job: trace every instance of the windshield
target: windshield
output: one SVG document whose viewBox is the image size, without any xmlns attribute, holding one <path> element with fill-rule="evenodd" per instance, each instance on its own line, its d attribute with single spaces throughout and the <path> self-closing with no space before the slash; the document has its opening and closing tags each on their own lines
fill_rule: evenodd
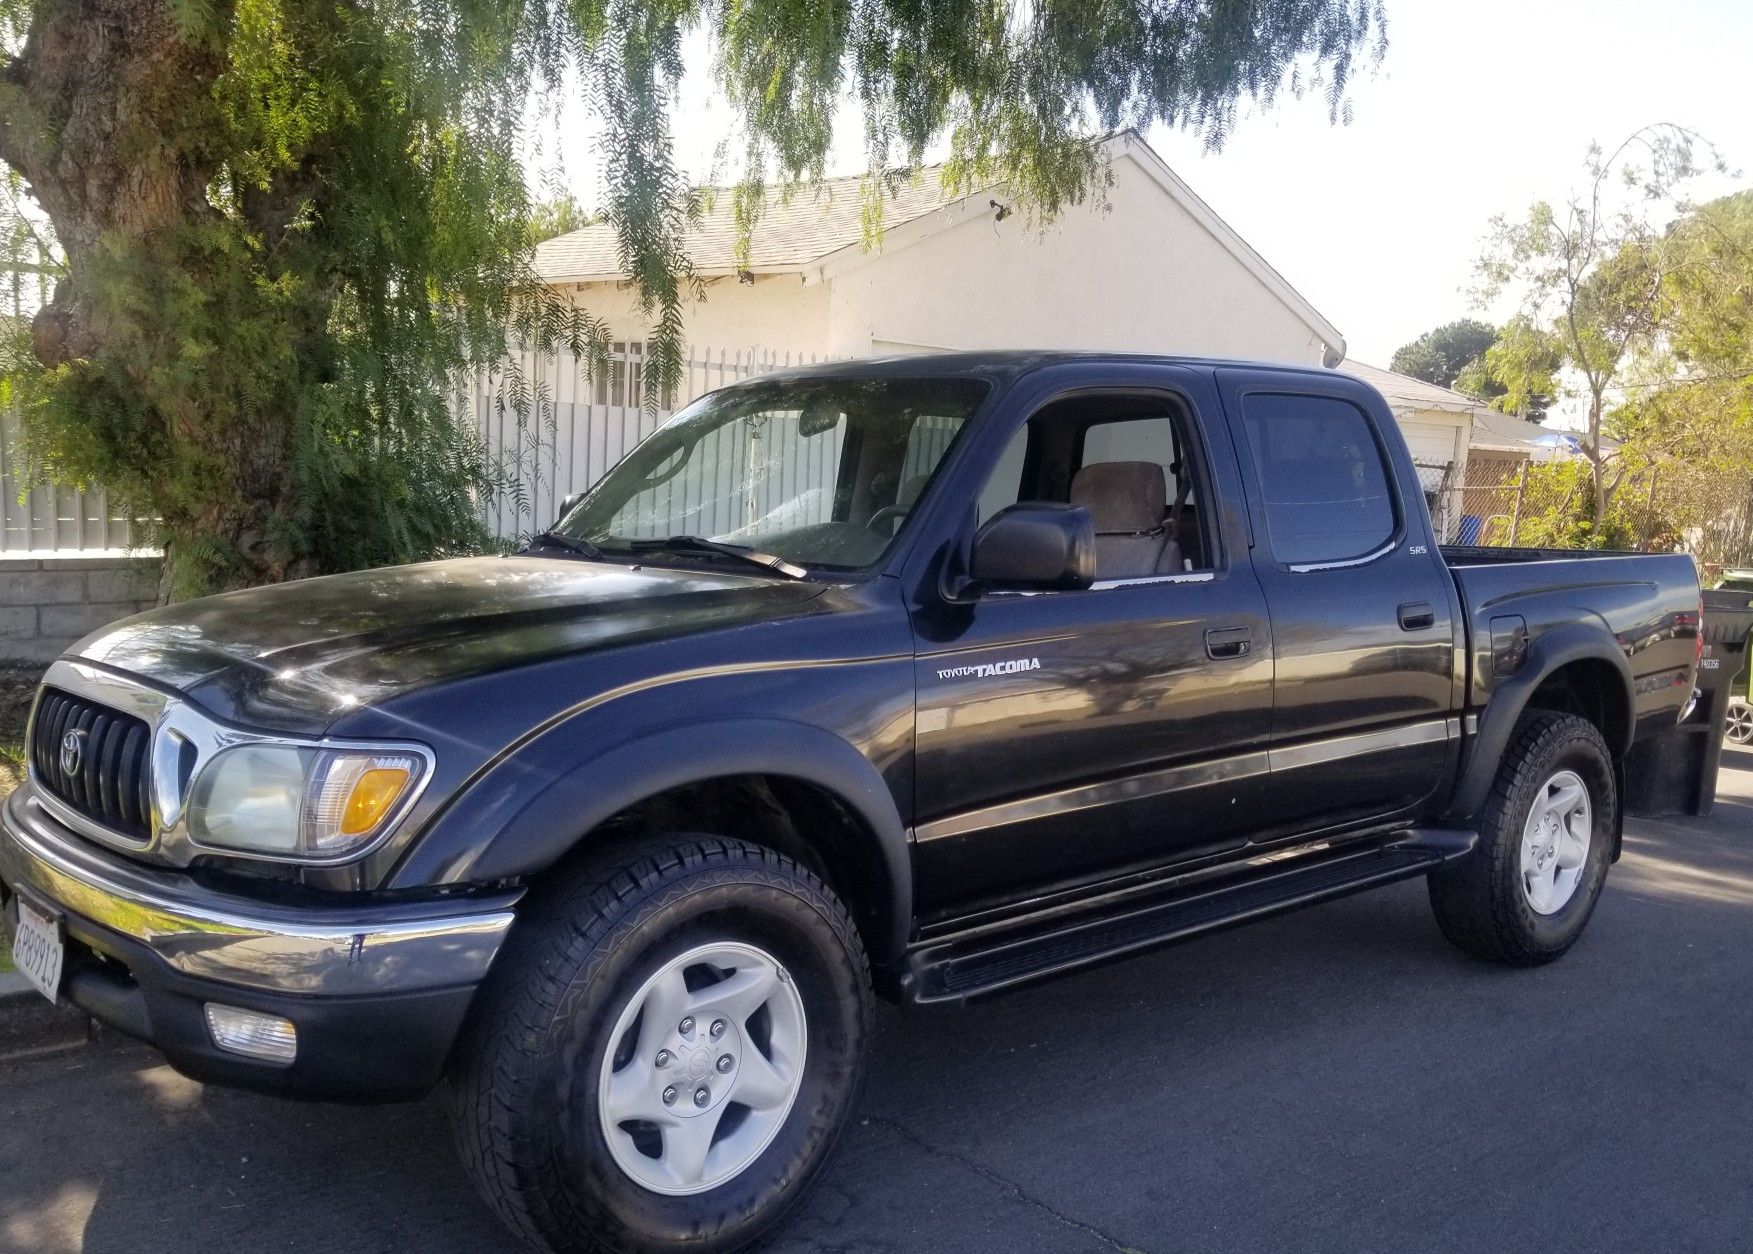
<svg viewBox="0 0 1753 1254">
<path fill-rule="evenodd" d="M 610 553 L 621 550 L 651 551 L 650 542 L 685 536 L 700 537 L 765 553 L 802 567 L 857 571 L 880 560 L 960 431 L 987 391 L 985 382 L 963 378 L 854 378 L 785 381 L 741 387 L 709 395 L 679 413 L 608 472 L 557 525 L 556 532 Z"/>
</svg>

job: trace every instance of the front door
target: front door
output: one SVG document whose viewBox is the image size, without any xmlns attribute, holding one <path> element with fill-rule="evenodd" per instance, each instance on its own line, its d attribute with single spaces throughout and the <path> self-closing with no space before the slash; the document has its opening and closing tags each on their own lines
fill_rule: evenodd
<svg viewBox="0 0 1753 1254">
<path fill-rule="evenodd" d="M 926 592 L 914 609 L 917 650 L 916 863 L 921 912 L 928 923 L 1011 902 L 1044 883 L 1071 884 L 1241 848 L 1255 819 L 1266 777 L 1272 679 L 1269 619 L 1245 544 L 1245 519 L 1202 506 L 1213 500 L 1238 500 L 1233 454 L 1221 424 L 1209 435 L 1196 425 L 1196 382 L 1172 390 L 1049 397 L 991 461 L 998 468 L 978 494 L 980 519 L 1017 500 L 1075 500 L 1128 533 L 1098 539 L 1098 582 L 1091 590 L 986 596 L 970 605 L 950 604 Z M 1148 486 L 1118 504 L 1087 496 L 1115 484 Z M 1161 467 L 1161 497 L 1153 497 L 1149 464 Z"/>
</svg>

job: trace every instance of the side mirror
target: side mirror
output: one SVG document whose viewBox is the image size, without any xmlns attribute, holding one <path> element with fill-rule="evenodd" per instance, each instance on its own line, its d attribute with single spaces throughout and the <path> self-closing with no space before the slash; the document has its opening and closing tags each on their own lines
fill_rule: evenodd
<svg viewBox="0 0 1753 1254">
<path fill-rule="evenodd" d="M 568 495 L 561 500 L 555 520 L 556 524 L 570 514 L 586 495 L 586 491 L 578 491 Z"/>
<path fill-rule="evenodd" d="M 1003 509 L 980 527 L 973 540 L 970 576 L 975 583 L 992 587 L 1040 590 L 1084 589 L 1094 582 L 1096 570 L 1096 543 L 1093 519 L 1085 507 L 1047 502 L 1022 502 Z"/>
</svg>

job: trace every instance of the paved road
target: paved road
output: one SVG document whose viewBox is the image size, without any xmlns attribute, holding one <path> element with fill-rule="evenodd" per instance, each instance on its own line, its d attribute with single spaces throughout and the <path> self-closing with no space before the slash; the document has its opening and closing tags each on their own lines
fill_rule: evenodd
<svg viewBox="0 0 1753 1254">
<path fill-rule="evenodd" d="M 1536 972 L 1501 972 L 1454 954 L 1434 930 L 1420 884 L 1396 886 L 960 1011 L 884 1013 L 866 1102 L 830 1178 L 773 1248 L 785 1251 L 1087 1251 L 1732 1250 L 1753 1242 L 1753 754 L 1737 753 L 1712 820 L 1636 823 L 1587 939 L 1561 964 Z M 215 1250 L 488 1254 L 509 1248 L 451 1160 L 442 1116 L 431 1106 L 372 1111 L 292 1106 L 189 1084 L 130 1044 L 0 1070 L 0 1248 L 32 1254 L 209 1254 Z"/>
</svg>

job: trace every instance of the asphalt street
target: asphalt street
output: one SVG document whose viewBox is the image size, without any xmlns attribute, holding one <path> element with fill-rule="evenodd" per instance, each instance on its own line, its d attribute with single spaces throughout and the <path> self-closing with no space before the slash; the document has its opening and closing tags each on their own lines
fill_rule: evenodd
<svg viewBox="0 0 1753 1254">
<path fill-rule="evenodd" d="M 1707 820 L 1636 821 L 1588 935 L 1562 963 L 1534 972 L 1498 970 L 1452 952 L 1431 922 L 1421 883 L 1402 884 L 960 1010 L 883 1012 L 867 1096 L 828 1179 L 771 1247 L 783 1251 L 1243 1251 L 1730 1250 L 1753 1244 L 1753 752 L 1730 753 L 1716 814 Z M 38 1254 L 210 1254 L 215 1250 L 488 1254 L 511 1249 L 455 1164 L 437 1105 L 368 1110 L 290 1105 L 188 1083 L 138 1047 L 114 1041 L 0 1069 L 0 1249 Z"/>
</svg>

